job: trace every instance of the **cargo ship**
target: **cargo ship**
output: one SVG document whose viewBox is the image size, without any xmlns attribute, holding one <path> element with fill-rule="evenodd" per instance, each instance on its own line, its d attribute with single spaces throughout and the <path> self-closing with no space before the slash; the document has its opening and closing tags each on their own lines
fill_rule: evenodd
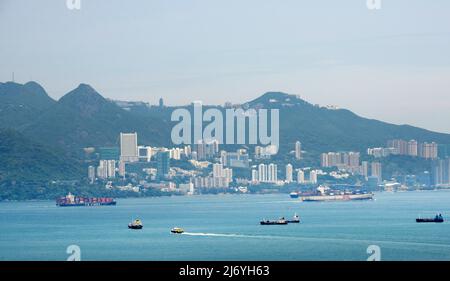
<svg viewBox="0 0 450 281">
<path fill-rule="evenodd" d="M 433 218 L 417 218 L 416 221 L 418 223 L 443 223 L 444 221 L 444 219 L 442 215 L 440 213 Z"/>
<path fill-rule="evenodd" d="M 277 220 L 268 220 L 264 219 L 261 221 L 260 222 L 261 225 L 287 225 L 288 223 L 288 221 L 283 217 Z"/>
<path fill-rule="evenodd" d="M 317 188 L 318 192 L 317 194 L 313 195 L 302 196 L 300 197 L 302 201 L 309 202 L 332 201 L 339 201 L 362 200 L 369 200 L 373 199 L 374 195 L 373 193 L 350 192 L 330 192 L 328 187 L 321 186 Z"/>
<path fill-rule="evenodd" d="M 92 198 L 75 196 L 70 193 L 64 197 L 59 197 L 61 198 L 56 199 L 56 205 L 60 207 L 82 206 L 101 206 L 116 205 L 116 202 L 114 198 L 104 197 L 96 197 Z"/>
</svg>

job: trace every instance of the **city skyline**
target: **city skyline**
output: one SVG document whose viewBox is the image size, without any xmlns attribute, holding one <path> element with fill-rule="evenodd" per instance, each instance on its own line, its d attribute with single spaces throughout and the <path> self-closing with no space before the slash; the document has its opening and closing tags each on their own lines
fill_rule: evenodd
<svg viewBox="0 0 450 281">
<path fill-rule="evenodd" d="M 17 82 L 35 80 L 43 84 L 53 98 L 59 98 L 82 81 L 93 85 L 108 98 L 119 100 L 142 100 L 156 105 L 161 96 L 167 104 L 179 105 L 189 103 L 193 100 L 202 100 L 207 104 L 237 103 L 255 98 L 266 91 L 279 91 L 300 95 L 312 104 L 331 105 L 349 109 L 360 115 L 397 124 L 409 124 L 436 131 L 450 133 L 447 96 L 449 87 L 449 20 L 445 11 L 450 4 L 444 1 L 435 1 L 433 5 L 422 1 L 398 1 L 384 5 L 381 10 L 374 11 L 367 9 L 365 1 L 354 0 L 336 3 L 320 1 L 309 2 L 290 1 L 282 5 L 269 1 L 262 3 L 258 1 L 211 3 L 204 1 L 181 2 L 171 6 L 161 1 L 143 1 L 127 7 L 118 1 L 84 1 L 80 11 L 68 10 L 64 1 L 3 1 L 0 5 L 0 30 L 8 39 L 0 47 L 1 81 L 11 80 L 13 71 Z M 430 21 L 416 21 L 422 17 L 426 18 L 430 14 L 434 15 Z M 309 29 L 310 23 L 314 23 L 315 31 Z M 401 15 L 402 23 L 396 22 Z M 204 28 L 205 20 L 210 24 Z M 231 14 L 234 21 L 228 21 Z"/>
</svg>

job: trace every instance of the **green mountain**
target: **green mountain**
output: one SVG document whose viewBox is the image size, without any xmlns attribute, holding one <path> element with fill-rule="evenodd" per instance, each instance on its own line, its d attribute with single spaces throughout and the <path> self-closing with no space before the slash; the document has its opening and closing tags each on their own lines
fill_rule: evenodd
<svg viewBox="0 0 450 281">
<path fill-rule="evenodd" d="M 111 101 L 104 98 L 89 85 L 82 84 L 55 103 L 37 83 L 31 82 L 24 85 L 13 83 L 1 83 L 0 98 L 1 103 L 13 100 L 10 104 L 25 104 L 30 109 L 26 115 L 13 112 L 0 114 L 0 121 L 8 126 L 18 129 L 25 135 L 42 144 L 53 147 L 60 147 L 70 152 L 81 152 L 82 147 L 118 145 L 119 132 L 138 132 L 139 144 L 171 146 L 170 132 L 175 122 L 170 121 L 171 112 L 178 107 L 167 107 L 151 106 L 141 103 Z M 354 150 L 363 152 L 370 146 L 384 146 L 389 139 L 400 138 L 407 140 L 415 139 L 421 142 L 434 141 L 443 144 L 450 144 L 450 135 L 438 133 L 407 125 L 395 125 L 375 120 L 364 118 L 344 109 L 330 109 L 310 104 L 296 96 L 278 92 L 269 92 L 256 99 L 243 104 L 243 108 L 276 108 L 280 110 L 280 153 L 286 153 L 293 150 L 295 141 L 300 140 L 304 149 L 313 155 L 323 152 L 345 150 Z M 33 96 L 30 100 L 26 99 L 27 95 Z M 224 107 L 216 106 L 223 111 Z"/>
<path fill-rule="evenodd" d="M 84 172 L 80 163 L 76 160 L 62 156 L 65 154 L 49 148 L 30 140 L 14 130 L 6 129 L 0 129 L 0 157 L 1 161 L 0 170 L 0 183 L 6 181 L 42 181 L 62 179 L 80 179 Z"/>
<path fill-rule="evenodd" d="M 35 82 L 29 82 L 24 85 L 12 82 L 8 82 L 4 83 L 0 83 L 0 127 L 7 128 L 17 128 L 30 122 L 43 111 L 54 105 L 55 101 L 49 97 L 43 88 Z"/>
<path fill-rule="evenodd" d="M 144 118 L 120 108 L 115 103 L 104 98 L 90 86 L 85 84 L 80 84 L 78 87 L 61 98 L 58 102 L 38 116 L 31 122 L 20 129 L 24 134 L 42 143 L 61 147 L 69 151 L 75 151 L 80 152 L 82 147 L 118 145 L 119 137 L 120 132 L 138 132 L 140 142 L 149 143 L 156 145 L 166 144 L 168 139 L 167 128 L 162 121 L 153 117 Z"/>
</svg>

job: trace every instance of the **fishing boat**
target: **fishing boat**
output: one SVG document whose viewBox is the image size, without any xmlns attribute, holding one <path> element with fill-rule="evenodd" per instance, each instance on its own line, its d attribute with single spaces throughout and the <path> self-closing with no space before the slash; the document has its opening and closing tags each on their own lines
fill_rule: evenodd
<svg viewBox="0 0 450 281">
<path fill-rule="evenodd" d="M 135 219 L 134 221 L 128 224 L 128 228 L 131 229 L 142 229 L 143 227 L 142 221 L 139 219 Z"/>
</svg>

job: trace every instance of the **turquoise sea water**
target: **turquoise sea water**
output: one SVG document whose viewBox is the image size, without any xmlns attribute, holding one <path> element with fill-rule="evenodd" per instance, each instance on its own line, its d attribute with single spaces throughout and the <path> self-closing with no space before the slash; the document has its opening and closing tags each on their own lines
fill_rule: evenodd
<svg viewBox="0 0 450 281">
<path fill-rule="evenodd" d="M 446 219 L 450 219 L 450 191 L 428 191 L 424 192 L 377 193 L 374 201 L 326 202 L 299 202 L 285 194 L 269 195 L 223 195 L 128 199 L 118 199 L 118 206 L 57 208 L 53 201 L 37 202 L 0 202 L 0 260 L 67 260 L 66 248 L 73 244 L 81 247 L 81 260 L 365 260 L 370 256 L 366 252 L 368 245 L 378 245 L 381 249 L 381 260 L 450 260 L 450 222 L 439 224 L 417 224 L 414 219 L 418 216 L 432 216 L 441 211 Z M 303 223 L 277 226 L 259 226 L 261 218 L 275 219 L 281 216 L 291 217 L 295 212 L 300 215 Z M 145 226 L 142 231 L 130 230 L 126 226 L 133 218 L 141 218 Z M 183 227 L 187 233 L 180 235 L 171 234 L 170 229 L 176 226 Z"/>
</svg>

